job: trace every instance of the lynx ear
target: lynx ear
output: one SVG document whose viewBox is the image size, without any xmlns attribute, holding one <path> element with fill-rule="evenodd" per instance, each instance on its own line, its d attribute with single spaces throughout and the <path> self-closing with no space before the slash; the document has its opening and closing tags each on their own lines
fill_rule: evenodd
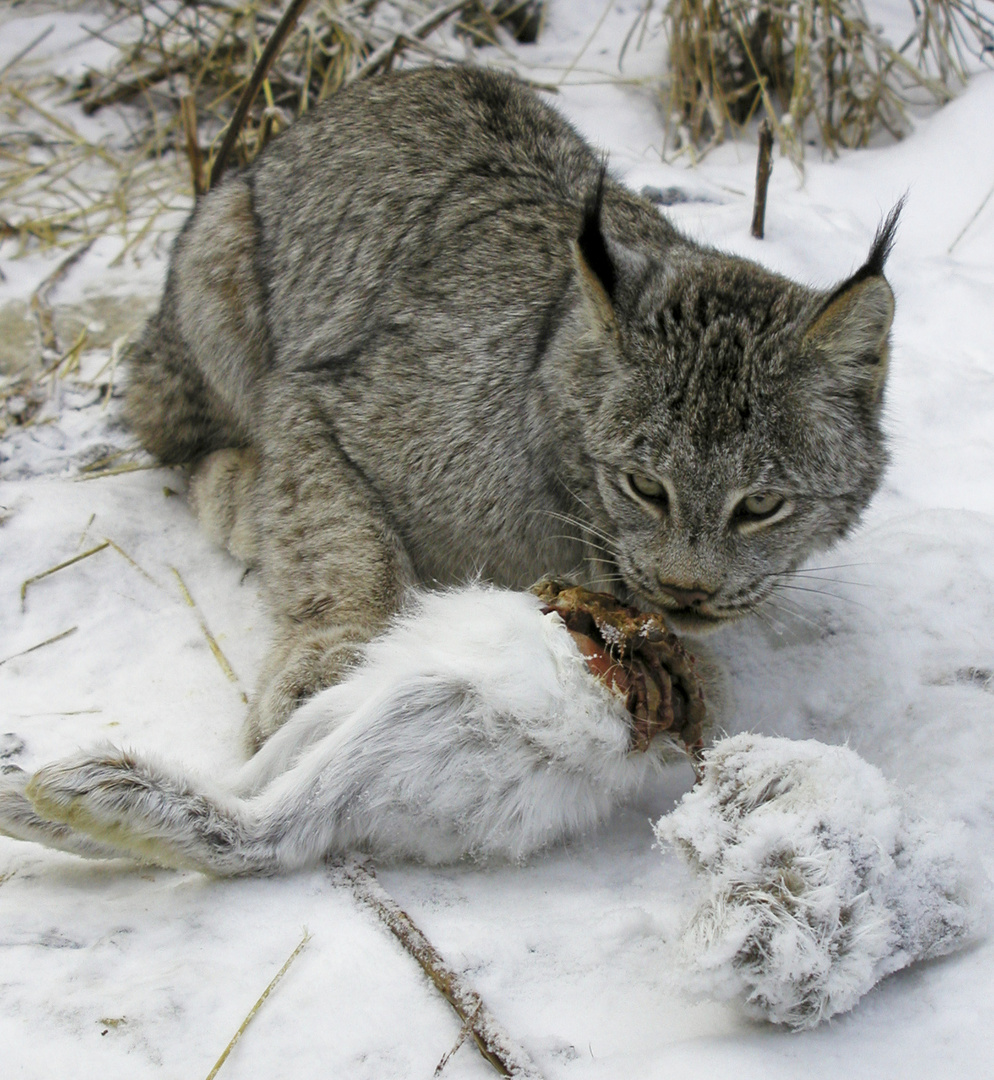
<svg viewBox="0 0 994 1080">
<path fill-rule="evenodd" d="M 829 296 L 804 334 L 801 345 L 804 351 L 820 355 L 850 375 L 853 382 L 874 400 L 880 395 L 886 376 L 889 334 L 894 312 L 894 295 L 883 274 L 884 265 L 892 247 L 898 219 L 903 205 L 903 198 L 894 208 L 878 231 L 867 259 L 861 268 Z"/>
<path fill-rule="evenodd" d="M 610 304 L 617 289 L 617 270 L 602 231 L 601 220 L 606 172 L 606 167 L 602 166 L 596 188 L 586 200 L 581 232 L 576 242 L 576 250 L 586 286 L 599 291 L 603 300 Z"/>
<path fill-rule="evenodd" d="M 606 326 L 615 326 L 615 310 L 625 278 L 644 269 L 645 258 L 606 236 L 602 226 L 602 211 L 607 171 L 602 165 L 597 185 L 588 197 L 585 204 L 581 231 L 574 244 L 574 255 L 579 271 L 582 288 L 598 319 Z"/>
</svg>

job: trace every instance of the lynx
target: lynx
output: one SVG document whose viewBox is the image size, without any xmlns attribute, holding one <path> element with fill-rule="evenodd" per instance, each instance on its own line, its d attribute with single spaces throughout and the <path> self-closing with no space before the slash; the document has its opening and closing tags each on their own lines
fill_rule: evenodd
<svg viewBox="0 0 994 1080">
<path fill-rule="evenodd" d="M 176 243 L 161 306 L 132 353 L 127 413 L 144 446 L 165 463 L 197 462 L 191 494 L 207 531 L 259 570 L 278 628 L 250 709 L 248 740 L 256 748 L 309 696 L 340 679 L 370 639 L 386 627 L 412 585 L 442 586 L 474 579 L 518 589 L 549 573 L 569 577 L 670 616 L 677 629 L 703 631 L 756 608 L 782 575 L 850 530 L 878 485 L 887 458 L 880 417 L 894 296 L 882 274 L 898 213 L 882 226 L 862 267 L 833 291 L 814 290 L 683 238 L 652 206 L 609 178 L 601 159 L 559 114 L 513 77 L 485 70 L 434 68 L 393 74 L 352 87 L 295 123 L 253 163 L 202 198 Z"/>
<path fill-rule="evenodd" d="M 661 611 L 678 630 L 701 633 L 754 610 L 793 568 L 852 529 L 879 483 L 887 454 L 880 422 L 894 297 L 883 275 L 900 207 L 886 219 L 862 267 L 831 291 L 812 289 L 685 239 L 650 205 L 611 179 L 600 158 L 558 114 L 512 77 L 475 69 L 423 69 L 352 87 L 292 126 L 248 168 L 226 180 L 199 203 L 175 246 L 162 304 L 132 354 L 127 412 L 144 445 L 164 462 L 193 464 L 192 499 L 209 532 L 261 572 L 278 633 L 249 712 L 249 744 L 260 752 L 225 786 L 116 750 L 53 764 L 32 777 L 12 769 L 0 780 L 0 830 L 90 856 L 121 854 L 221 873 L 282 871 L 358 847 L 386 856 L 443 861 L 467 855 L 518 857 L 594 823 L 666 759 L 660 739 L 632 753 L 630 714 L 588 669 L 561 619 L 521 589 L 547 573 L 573 579 L 644 611 Z"/>
</svg>

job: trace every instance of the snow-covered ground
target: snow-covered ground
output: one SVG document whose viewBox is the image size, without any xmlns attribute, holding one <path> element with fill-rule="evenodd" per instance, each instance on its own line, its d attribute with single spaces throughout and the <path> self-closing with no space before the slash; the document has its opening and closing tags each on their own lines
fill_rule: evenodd
<svg viewBox="0 0 994 1080">
<path fill-rule="evenodd" d="M 735 699 L 726 727 L 849 745 L 913 795 L 922 812 L 962 819 L 982 876 L 994 868 L 994 199 L 949 250 L 994 183 L 994 73 L 979 73 L 956 101 L 918 123 L 906 141 L 823 160 L 810 150 L 803 179 L 783 160 L 772 175 L 765 241 L 748 236 L 755 158 L 752 145 L 727 144 L 694 168 L 660 164 L 661 123 L 651 90 L 608 80 L 635 4 L 557 0 L 543 42 L 517 53 L 522 71 L 540 82 L 559 81 L 603 13 L 604 21 L 555 99 L 632 186 L 679 187 L 710 200 L 681 203 L 668 212 L 690 234 L 820 286 L 841 279 L 863 259 L 878 220 L 905 191 L 909 198 L 888 272 L 898 298 L 888 404 L 894 463 L 861 531 L 762 613 L 715 638 Z M 428 1078 L 457 1037 L 460 1023 L 418 968 L 368 912 L 321 870 L 277 880 L 215 881 L 202 876 L 84 860 L 0 839 L 0 1071 L 9 1077 L 205 1077 L 253 1003 L 307 930 L 310 941 L 222 1067 L 221 1077 Z M 847 1014 L 810 1033 L 794 1034 L 746 1018 L 734 1005 L 691 1001 L 673 967 L 673 943 L 693 884 L 676 856 L 655 846 L 652 824 L 691 785 L 690 770 L 674 767 L 671 775 L 597 834 L 519 866 L 383 867 L 379 879 L 550 1078 L 918 1078 L 994 1076 L 994 947 L 985 937 L 965 951 L 891 976 Z M 9 434 L 0 447 L 0 726 L 0 758 L 29 769 L 81 746 L 107 740 L 158 750 L 217 773 L 239 760 L 243 699 L 265 650 L 268 628 L 254 579 L 200 535 L 184 502 L 180 474 L 164 469 L 79 480 L 79 467 L 128 440 L 103 392 L 66 383 L 47 423 Z M 59 305 L 109 294 L 142 311 L 162 275 L 162 262 L 108 272 L 114 246 L 98 244 L 52 295 Z M 4 261 L 0 301 L 25 300 L 54 261 Z M 56 64 L 76 54 L 81 16 L 73 15 L 44 43 Z M 490 1068 L 468 1043 L 445 1064 L 445 1077 L 490 1077 Z M 625 73 L 636 78 L 659 71 L 663 45 L 657 37 L 627 56 Z M 36 34 L 45 14 L 28 25 L 6 22 L 0 65 Z M 108 539 L 112 545 L 27 587 L 22 606 L 21 582 Z M 200 621 L 207 623 L 238 677 L 228 680 L 209 648 Z M 100 369 L 107 352 L 84 356 L 84 373 Z M 72 629 L 36 652 L 14 655 Z"/>
</svg>

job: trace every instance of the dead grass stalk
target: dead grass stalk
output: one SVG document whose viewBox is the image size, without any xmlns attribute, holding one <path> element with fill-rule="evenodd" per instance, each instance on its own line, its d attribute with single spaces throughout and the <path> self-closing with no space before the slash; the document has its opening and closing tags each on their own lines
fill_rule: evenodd
<svg viewBox="0 0 994 1080">
<path fill-rule="evenodd" d="M 895 46 L 872 20 L 862 0 L 667 0 L 662 11 L 670 50 L 666 93 L 672 146 L 707 149 L 763 113 L 770 120 L 783 150 L 800 163 L 806 138 L 813 133 L 827 150 L 865 146 L 878 131 L 900 139 L 909 129 L 909 110 L 913 105 L 946 103 L 967 76 L 971 58 L 989 60 L 994 46 L 994 14 L 983 9 L 981 0 L 909 0 L 914 27 L 905 40 Z M 649 0 L 641 16 L 642 26 L 655 0 Z"/>
<path fill-rule="evenodd" d="M 207 1076 L 205 1080 L 214 1080 L 228 1056 L 266 1000 L 310 940 L 310 935 L 305 928 L 301 941 L 290 955 L 254 1004 Z"/>
</svg>

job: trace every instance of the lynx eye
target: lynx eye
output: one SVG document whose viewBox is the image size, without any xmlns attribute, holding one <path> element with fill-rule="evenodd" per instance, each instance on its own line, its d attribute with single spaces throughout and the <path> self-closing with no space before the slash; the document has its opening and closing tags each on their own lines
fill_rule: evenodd
<svg viewBox="0 0 994 1080">
<path fill-rule="evenodd" d="M 668 493 L 663 483 L 638 472 L 627 473 L 628 484 L 634 493 L 643 499 L 651 501 L 664 507 L 668 505 Z"/>
<path fill-rule="evenodd" d="M 750 521 L 761 521 L 771 518 L 785 506 L 786 501 L 784 497 L 778 494 L 770 492 L 757 492 L 746 497 L 738 504 L 737 515 L 741 520 Z"/>
</svg>

